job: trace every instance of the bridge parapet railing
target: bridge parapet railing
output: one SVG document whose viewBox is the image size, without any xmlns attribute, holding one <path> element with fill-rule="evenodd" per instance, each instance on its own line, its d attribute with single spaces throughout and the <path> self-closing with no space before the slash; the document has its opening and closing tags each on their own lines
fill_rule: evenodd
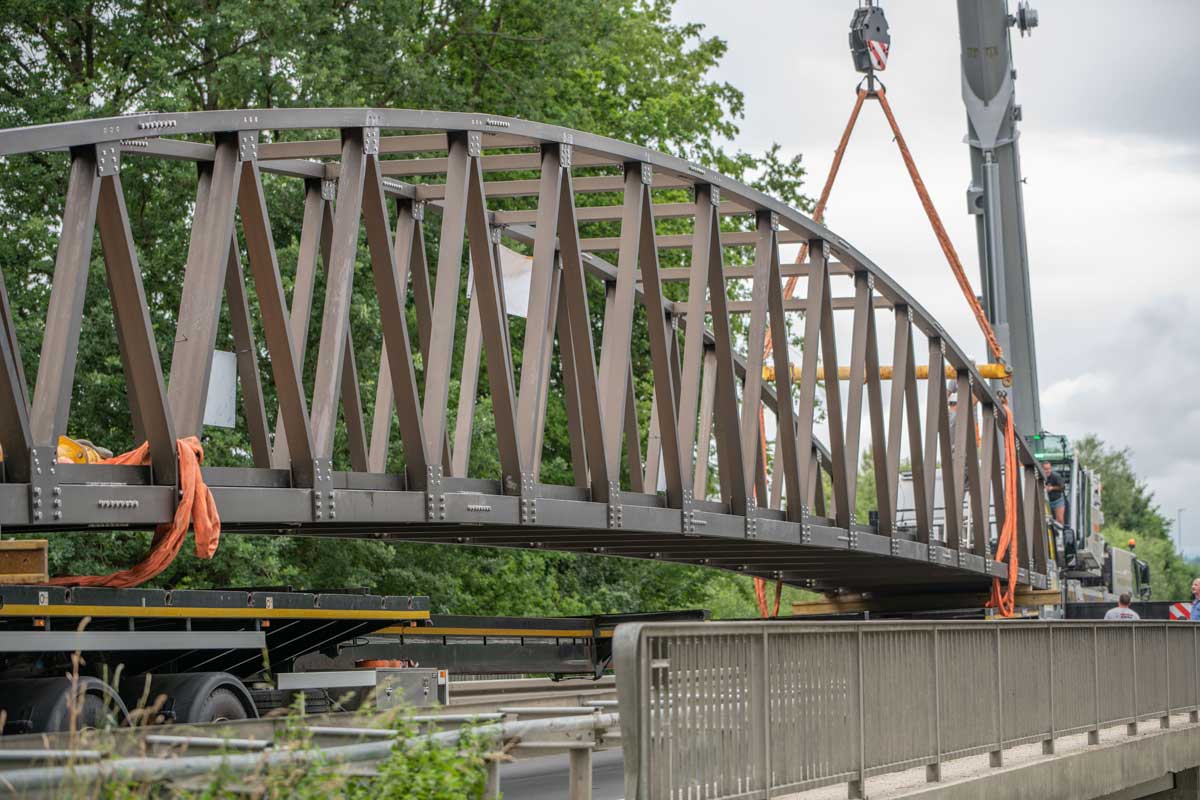
<svg viewBox="0 0 1200 800">
<path fill-rule="evenodd" d="M 1041 621 L 1004 622 L 646 623 L 619 626 L 614 644 L 626 769 L 626 798 L 641 800 L 688 798 L 761 798 L 848 782 L 850 797 L 862 797 L 867 777 L 925 766 L 927 780 L 939 781 L 944 761 L 988 752 L 992 767 L 1002 766 L 1005 749 L 1041 741 L 1044 754 L 1053 753 L 1057 738 L 1087 732 L 1089 744 L 1099 744 L 1101 729 L 1123 725 L 1132 733 L 1146 719 L 1168 728 L 1171 714 L 1189 712 L 1192 721 L 1200 720 L 1200 675 L 1192 667 L 1200 650 L 1200 627 L 1192 624 Z"/>
</svg>

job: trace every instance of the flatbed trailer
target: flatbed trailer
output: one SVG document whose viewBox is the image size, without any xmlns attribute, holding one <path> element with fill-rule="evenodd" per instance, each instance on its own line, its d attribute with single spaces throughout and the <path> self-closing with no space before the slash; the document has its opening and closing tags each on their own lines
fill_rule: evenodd
<svg viewBox="0 0 1200 800">
<path fill-rule="evenodd" d="M 428 597 L 235 589 L 202 590 L 114 589 L 103 588 L 12 585 L 0 587 L 0 725 L 5 734 L 61 730 L 71 725 L 94 726 L 141 721 L 203 722 L 256 717 L 294 701 L 299 691 L 308 706 L 331 702 L 331 690 L 350 685 L 332 678 L 324 687 L 316 677 L 303 690 L 284 690 L 280 679 L 294 672 L 300 659 L 382 628 L 420 623 L 429 619 Z M 431 676 L 418 671 L 388 671 L 384 677 L 393 682 L 429 681 Z M 359 673 L 359 683 L 378 676 Z M 445 673 L 432 676 L 443 685 Z"/>
<path fill-rule="evenodd" d="M 330 668 L 344 668 L 356 659 L 400 659 L 423 664 L 435 664 L 457 675 L 548 675 L 555 678 L 586 677 L 598 679 L 612 668 L 612 636 L 617 625 L 629 622 L 673 621 L 677 622 L 706 621 L 710 615 L 704 610 L 677 611 L 561 617 L 537 617 L 433 615 L 425 623 L 385 627 L 343 648 Z"/>
<path fill-rule="evenodd" d="M 177 590 L 0 585 L 0 731 L 8 735 L 131 723 L 201 723 L 266 716 L 301 702 L 310 714 L 353 709 L 368 703 L 380 709 L 403 701 L 415 707 L 449 703 L 449 675 L 542 675 L 598 679 L 611 669 L 611 636 L 617 624 L 634 621 L 707 619 L 707 611 L 565 617 L 431 615 L 427 596 L 381 596 L 351 589 L 333 592 L 297 591 L 289 587 Z"/>
</svg>

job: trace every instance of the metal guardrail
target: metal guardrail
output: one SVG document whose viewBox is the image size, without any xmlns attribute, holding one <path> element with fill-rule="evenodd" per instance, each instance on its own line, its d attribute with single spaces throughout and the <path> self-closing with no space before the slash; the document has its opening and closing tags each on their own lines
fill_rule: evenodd
<svg viewBox="0 0 1200 800">
<path fill-rule="evenodd" d="M 302 724 L 312 735 L 312 742 L 319 746 L 342 744 L 349 732 L 357 734 L 370 729 L 362 726 L 373 716 L 365 711 L 343 711 L 309 714 L 303 718 L 266 711 L 261 718 L 204 723 L 183 723 L 36 733 L 0 736 L 0 771 L 27 763 L 31 765 L 45 763 L 56 752 L 77 754 L 93 747 L 105 757 L 124 757 L 146 753 L 147 740 L 155 736 L 184 736 L 193 742 L 204 738 L 221 737 L 248 740 L 275 741 L 286 729 Z M 532 715 L 502 711 L 514 708 L 531 712 L 537 709 L 581 708 L 589 711 L 616 705 L 616 685 L 612 675 L 596 680 L 555 681 L 548 678 L 535 678 L 473 681 L 452 684 L 449 705 L 415 708 L 412 719 L 421 733 L 434 733 L 469 722 L 515 721 Z"/>
<path fill-rule="evenodd" d="M 943 761 L 987 752 L 999 767 L 1006 748 L 1041 741 L 1048 755 L 1059 737 L 1087 732 L 1089 744 L 1098 744 L 1100 729 L 1123 724 L 1135 733 L 1139 721 L 1151 719 L 1168 728 L 1171 713 L 1190 712 L 1192 722 L 1200 720 L 1200 626 L 1184 623 L 1017 621 L 995 622 L 630 624 L 618 628 L 614 643 L 628 800 L 755 798 L 848 782 L 850 798 L 862 797 L 866 777 L 925 765 L 928 781 L 939 781 Z"/>
<path fill-rule="evenodd" d="M 342 743 L 317 749 L 277 747 L 271 742 L 183 736 L 158 736 L 159 744 L 182 748 L 182 751 L 119 759 L 106 759 L 94 751 L 84 751 L 82 759 L 59 750 L 38 761 L 49 766 L 37 766 L 0 772 L 0 793 L 15 796 L 56 794 L 63 788 L 90 796 L 100 791 L 105 781 L 116 779 L 143 782 L 169 782 L 216 774 L 243 775 L 257 773 L 265 767 L 308 762 L 318 758 L 329 759 L 332 771 L 359 765 L 358 775 L 372 775 L 371 765 L 389 758 L 396 748 L 416 746 L 420 741 L 456 745 L 465 730 L 462 726 L 401 741 L 394 730 L 324 727 L 309 730 L 315 735 L 340 737 Z M 474 735 L 520 750 L 525 749 L 540 755 L 564 751 L 569 753 L 570 800 L 591 800 L 591 752 L 599 747 L 606 731 L 618 725 L 618 715 L 595 708 L 579 708 L 548 718 L 538 717 L 473 726 Z M 500 798 L 500 762 L 489 761 L 485 798 Z M 205 753 L 190 755 L 188 749 Z M 212 753 L 213 749 L 236 751 Z"/>
<path fill-rule="evenodd" d="M 188 780 L 221 769 L 252 772 L 269 764 L 309 758 L 279 738 L 284 729 L 303 727 L 310 745 L 358 776 L 371 776 L 374 766 L 401 741 L 390 727 L 365 727 L 379 721 L 357 711 L 306 716 L 277 716 L 217 723 L 165 725 L 0 737 L 0 796 L 57 796 L 64 782 L 98 788 L 108 777 L 157 775 L 156 781 Z M 570 787 L 570 800 L 591 800 L 592 754 L 621 744 L 617 722 L 614 678 L 608 676 L 596 681 L 555 681 L 543 678 L 468 681 L 454 685 L 450 706 L 426 708 L 409 718 L 420 735 L 416 738 L 452 744 L 466 727 L 472 727 L 482 736 L 496 739 L 498 757 L 488 759 L 486 798 L 500 797 L 502 762 L 558 754 L 568 755 L 564 780 Z M 258 762 L 241 757 L 229 765 L 227 756 L 257 754 Z M 385 747 L 361 746 L 384 741 Z"/>
</svg>

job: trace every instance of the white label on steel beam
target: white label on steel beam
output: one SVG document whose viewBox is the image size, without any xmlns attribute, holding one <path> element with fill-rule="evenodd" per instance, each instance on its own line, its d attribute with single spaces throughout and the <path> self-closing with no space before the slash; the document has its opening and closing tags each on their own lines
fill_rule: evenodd
<svg viewBox="0 0 1200 800">
<path fill-rule="evenodd" d="M 532 257 L 524 255 L 500 244 L 499 248 L 502 288 L 504 294 L 506 311 L 509 316 L 527 318 L 532 270 Z M 474 289 L 473 268 L 468 273 L 467 297 L 472 296 Z"/>
<path fill-rule="evenodd" d="M 233 429 L 236 425 L 237 358 L 235 353 L 217 350 L 214 351 L 203 424 Z"/>
</svg>

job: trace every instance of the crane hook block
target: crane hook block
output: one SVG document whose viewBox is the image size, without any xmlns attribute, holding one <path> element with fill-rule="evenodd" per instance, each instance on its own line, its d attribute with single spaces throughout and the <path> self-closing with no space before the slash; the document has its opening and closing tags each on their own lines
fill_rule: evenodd
<svg viewBox="0 0 1200 800">
<path fill-rule="evenodd" d="M 885 69 L 890 45 L 890 37 L 887 20 L 881 7 L 868 3 L 856 9 L 850 23 L 849 42 L 855 68 L 858 72 L 868 74 Z"/>
</svg>

